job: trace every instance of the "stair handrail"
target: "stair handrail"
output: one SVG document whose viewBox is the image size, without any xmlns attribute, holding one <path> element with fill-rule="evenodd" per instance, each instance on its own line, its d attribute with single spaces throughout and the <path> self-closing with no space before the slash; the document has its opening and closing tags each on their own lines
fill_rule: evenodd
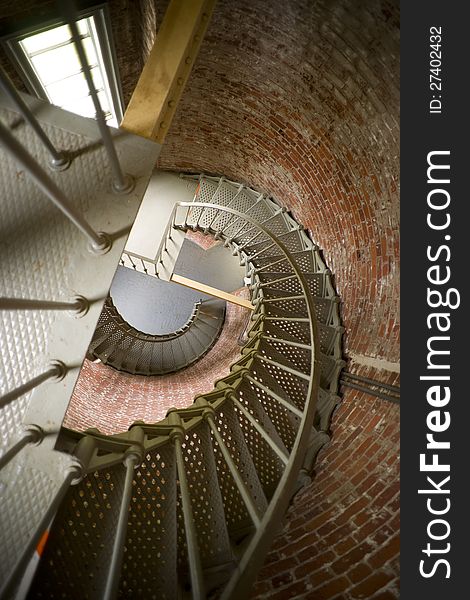
<svg viewBox="0 0 470 600">
<path fill-rule="evenodd" d="M 283 473 L 260 524 L 243 555 L 235 572 L 220 597 L 225 600 L 243 597 L 249 594 L 251 585 L 262 563 L 283 516 L 291 499 L 308 445 L 313 423 L 320 376 L 320 364 L 316 357 L 319 346 L 317 326 L 313 298 L 306 279 L 284 243 L 279 240 L 276 235 L 252 218 L 234 209 L 211 203 L 195 202 L 176 202 L 173 212 L 173 225 L 175 222 L 178 208 L 187 208 L 186 215 L 188 215 L 191 208 L 213 209 L 222 211 L 244 220 L 258 229 L 275 243 L 287 259 L 300 284 L 307 309 L 311 343 L 311 356 L 308 388 L 303 412 L 289 458 Z M 251 257 L 245 256 L 248 261 Z"/>
<path fill-rule="evenodd" d="M 108 316 L 114 321 L 116 327 L 131 337 L 144 341 L 153 342 L 162 342 L 171 340 L 179 337 L 188 331 L 191 327 L 198 319 L 199 315 L 202 311 L 201 306 L 210 300 L 202 300 L 195 303 L 191 314 L 185 324 L 173 332 L 162 334 L 148 334 L 137 329 L 128 323 L 119 312 L 113 302 L 109 295 L 104 304 L 103 313 L 106 311 Z"/>
</svg>

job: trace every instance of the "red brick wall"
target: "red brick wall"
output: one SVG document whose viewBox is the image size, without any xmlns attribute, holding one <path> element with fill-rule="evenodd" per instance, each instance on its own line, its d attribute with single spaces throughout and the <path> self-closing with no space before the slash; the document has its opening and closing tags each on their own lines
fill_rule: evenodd
<svg viewBox="0 0 470 600">
<path fill-rule="evenodd" d="M 347 351 L 394 361 L 398 360 L 398 187 L 398 10 L 395 3 L 343 0 L 313 2 L 306 0 L 219 0 L 192 74 L 158 161 L 161 168 L 208 171 L 243 181 L 272 194 L 279 202 L 291 209 L 324 250 L 328 264 L 335 275 L 338 292 L 342 299 Z"/>
<path fill-rule="evenodd" d="M 311 484 L 298 493 L 287 515 L 282 533 L 278 537 L 258 578 L 253 597 L 259 599 L 282 600 L 290 598 L 309 598 L 313 600 L 370 598 L 388 600 L 398 597 L 399 547 L 399 409 L 397 405 L 373 398 L 361 392 L 343 388 L 343 402 L 337 410 L 332 423 L 333 441 L 321 451 L 315 468 L 316 476 Z M 394 384 L 398 376 L 363 368 L 356 371 L 360 374 Z"/>
<path fill-rule="evenodd" d="M 342 301 L 342 316 L 347 329 L 345 353 L 396 362 L 399 356 L 398 253 L 398 111 L 398 3 L 369 0 L 218 0 L 210 27 L 158 162 L 162 168 L 206 171 L 241 180 L 273 195 L 280 203 L 288 207 L 322 247 Z M 298 494 L 256 585 L 255 597 L 332 599 L 379 598 L 385 600 L 398 597 L 398 407 L 344 387 L 344 399 L 333 420 L 333 441 L 320 455 L 313 484 Z M 84 413 L 76 397 L 92 399 L 91 406 L 109 409 L 113 402 L 124 403 L 130 413 L 121 412 L 112 430 L 124 429 L 135 418 L 154 420 L 163 409 L 149 379 L 122 375 L 109 368 L 86 363 L 65 423 L 78 429 L 96 425 L 106 432 L 110 419 Z M 142 20 L 161 22 L 163 2 L 155 6 L 113 0 L 113 22 L 126 101 L 133 88 L 153 35 L 140 32 Z M 195 380 L 175 375 L 164 388 L 165 408 L 181 396 L 191 401 L 193 391 L 208 391 L 218 374 L 216 361 L 195 366 Z M 396 375 L 355 366 L 356 372 L 395 383 Z M 193 381 L 200 381 L 202 372 L 209 388 L 195 389 Z"/>
</svg>

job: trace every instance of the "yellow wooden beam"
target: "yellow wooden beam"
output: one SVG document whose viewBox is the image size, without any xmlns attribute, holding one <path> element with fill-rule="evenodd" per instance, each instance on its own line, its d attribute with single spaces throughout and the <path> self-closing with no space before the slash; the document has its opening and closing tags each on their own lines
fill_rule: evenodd
<svg viewBox="0 0 470 600">
<path fill-rule="evenodd" d="M 180 284 L 205 294 L 213 296 L 238 305 L 253 310 L 255 308 L 250 301 L 245 299 L 199 282 L 173 273 L 170 278 L 170 281 Z"/>
<path fill-rule="evenodd" d="M 169 128 L 207 28 L 216 0 L 171 0 L 151 51 L 125 113 L 121 127 L 130 132 L 155 141 L 162 144 Z"/>
</svg>

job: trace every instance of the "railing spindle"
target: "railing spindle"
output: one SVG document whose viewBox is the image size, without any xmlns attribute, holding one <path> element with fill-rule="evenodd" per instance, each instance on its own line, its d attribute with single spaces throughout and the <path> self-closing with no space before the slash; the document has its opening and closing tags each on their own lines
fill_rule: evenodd
<svg viewBox="0 0 470 600">
<path fill-rule="evenodd" d="M 24 433 L 22 437 L 14 444 L 4 452 L 4 453 L 0 458 L 0 471 L 6 466 L 23 447 L 30 443 L 36 443 L 40 441 L 43 437 L 43 433 L 41 429 L 37 426 L 31 425 Z"/>
<path fill-rule="evenodd" d="M 196 600 L 205 598 L 204 587 L 200 554 L 198 549 L 197 536 L 191 504 L 191 499 L 190 492 L 187 480 L 185 463 L 183 454 L 182 443 L 185 438 L 184 430 L 182 426 L 180 417 L 172 411 L 169 416 L 170 422 L 174 427 L 174 429 L 170 436 L 173 441 L 175 449 L 177 472 L 180 488 L 182 506 L 190 572 L 191 583 L 192 587 L 191 593 L 191 597 Z"/>
<path fill-rule="evenodd" d="M 289 456 L 275 443 L 266 431 L 258 422 L 254 417 L 238 399 L 234 394 L 231 394 L 230 397 L 235 405 L 251 424 L 258 432 L 261 436 L 268 444 L 286 466 L 289 460 Z"/>
<path fill-rule="evenodd" d="M 0 397 L 0 408 L 2 408 L 14 400 L 25 394 L 49 379 L 55 379 L 59 380 L 62 379 L 66 372 L 66 366 L 60 361 L 56 361 L 48 370 L 13 390 Z"/>
<path fill-rule="evenodd" d="M 77 296 L 74 302 L 69 302 L 51 301 L 31 299 L 0 297 L 0 310 L 57 310 L 64 311 L 66 310 L 74 312 L 78 314 L 85 314 L 89 307 L 89 301 L 82 296 Z"/>
<path fill-rule="evenodd" d="M 213 410 L 206 401 L 203 403 L 207 405 L 207 409 L 203 415 L 207 421 L 234 480 L 237 487 L 253 522 L 256 528 L 259 526 L 261 520 L 259 512 L 254 502 L 248 487 L 245 483 L 236 464 L 219 431 L 213 417 Z M 202 403 L 198 402 L 196 403 L 199 405 Z"/>
<path fill-rule="evenodd" d="M 23 147 L 3 124 L 0 122 L 0 141 L 13 156 L 16 161 L 25 169 L 39 187 L 49 198 L 80 231 L 90 239 L 94 251 L 99 252 L 107 250 L 111 243 L 105 234 L 96 232 L 76 209 L 69 202 L 63 193 L 49 176 L 35 160 Z"/>
<path fill-rule="evenodd" d="M 103 596 L 103 600 L 115 600 L 120 578 L 118 573 L 120 573 L 128 522 L 128 514 L 132 493 L 132 485 L 134 477 L 134 468 L 140 462 L 141 457 L 133 453 L 126 456 L 124 461 L 126 472 L 123 492 L 112 552 L 111 560 L 106 581 L 106 584 Z"/>
<path fill-rule="evenodd" d="M 17 585 L 19 580 L 38 545 L 39 541 L 55 515 L 61 504 L 70 486 L 80 475 L 79 465 L 73 466 L 60 486 L 56 494 L 35 530 L 33 534 L 25 546 L 15 565 L 10 573 L 8 578 L 4 583 L 0 591 L 0 598 L 9 598 L 14 591 Z"/>
<path fill-rule="evenodd" d="M 6 72 L 0 66 L 0 86 L 16 106 L 25 121 L 30 125 L 50 154 L 52 158 L 50 165 L 52 169 L 61 171 L 66 169 L 70 164 L 70 160 L 64 156 L 64 154 L 58 151 L 54 146 L 44 131 L 28 106 L 23 100 L 15 88 Z"/>
<path fill-rule="evenodd" d="M 64 15 L 68 23 L 70 31 L 88 87 L 93 103 L 99 128 L 103 143 L 107 152 L 113 174 L 113 188 L 116 193 L 130 193 L 134 187 L 134 180 L 129 176 L 123 174 L 119 160 L 110 131 L 106 123 L 105 116 L 100 103 L 97 91 L 94 84 L 93 79 L 81 36 L 80 36 L 77 24 L 77 18 L 72 0 L 59 0 Z"/>
</svg>

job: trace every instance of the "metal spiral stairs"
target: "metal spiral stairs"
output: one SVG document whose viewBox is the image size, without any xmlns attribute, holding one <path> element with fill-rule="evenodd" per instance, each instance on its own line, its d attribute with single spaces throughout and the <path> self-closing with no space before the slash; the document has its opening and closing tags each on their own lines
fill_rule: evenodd
<svg viewBox="0 0 470 600">
<path fill-rule="evenodd" d="M 137 330 L 126 322 L 113 304 L 112 297 L 107 297 L 96 330 L 89 348 L 89 355 L 114 368 L 131 374 L 146 375 L 161 375 L 177 371 L 189 366 L 204 356 L 216 342 L 224 323 L 225 311 L 225 302 L 215 299 L 197 302 L 188 320 L 182 327 L 168 334 L 152 335 Z"/>
<path fill-rule="evenodd" d="M 193 201 L 175 203 L 154 275 L 170 272 L 168 241 L 191 230 L 215 236 L 239 259 L 249 277 L 253 312 L 247 342 L 227 375 L 186 409 L 169 409 L 166 419 L 154 424 L 136 422 L 125 432 L 109 436 L 92 429 L 81 433 L 60 427 L 84 357 L 89 349 L 114 366 L 133 373 L 152 374 L 155 369 L 178 368 L 178 362 L 166 367 L 156 351 L 174 339 L 145 339 L 127 328 L 108 302 L 102 310 L 129 231 L 158 154 L 159 146 L 119 131 L 112 134 L 122 168 L 135 184 L 117 195 L 103 144 L 97 141 L 95 124 L 28 98 L 50 140 L 57 147 L 71 149 L 72 164 L 66 171 L 45 172 L 34 166 L 36 178 L 66 190 L 54 207 L 48 204 L 42 189 L 26 176 L 8 152 L 2 153 L 2 229 L 4 252 L 0 275 L 5 296 L 0 299 L 2 322 L 2 369 L 0 413 L 3 452 L 0 456 L 0 598 L 13 598 L 43 533 L 50 531 L 27 598 L 237 598 L 247 595 L 293 495 L 309 480 L 317 453 L 327 441 L 331 414 L 338 402 L 338 377 L 342 366 L 339 303 L 320 251 L 287 210 L 265 195 L 222 177 L 183 175 L 195 191 Z M 2 120 L 38 164 L 46 165 L 48 157 L 36 138 L 8 103 L 0 111 Z M 207 317 L 197 310 L 192 321 L 176 338 L 197 333 L 194 323 Z M 18 152 L 25 166 L 31 163 L 12 141 L 9 152 Z M 111 348 L 110 327 L 119 330 Z M 100 243 L 89 246 L 82 233 Z"/>
<path fill-rule="evenodd" d="M 48 542 L 31 588 L 30 598 L 101 598 L 111 594 L 124 598 L 239 598 L 247 592 L 288 503 L 311 472 L 318 450 L 327 442 L 330 417 L 337 403 L 338 376 L 342 366 L 338 299 L 318 249 L 289 214 L 272 200 L 242 185 L 222 179 L 200 176 L 193 204 L 183 203 L 176 207 L 172 227 L 184 231 L 190 229 L 217 236 L 245 265 L 251 279 L 252 300 L 255 305 L 248 341 L 228 375 L 215 383 L 214 391 L 196 397 L 193 407 L 171 410 L 160 424 L 135 423 L 127 432 L 109 437 L 92 430 L 84 433 L 63 430 L 60 441 L 62 450 L 75 454 L 85 466 L 86 476 L 68 491 L 53 522 Z M 94 351 L 111 308 L 106 304 L 92 347 Z M 144 364 L 144 358 L 134 353 L 131 364 Z M 121 568 L 112 570 L 117 560 Z"/>
</svg>

